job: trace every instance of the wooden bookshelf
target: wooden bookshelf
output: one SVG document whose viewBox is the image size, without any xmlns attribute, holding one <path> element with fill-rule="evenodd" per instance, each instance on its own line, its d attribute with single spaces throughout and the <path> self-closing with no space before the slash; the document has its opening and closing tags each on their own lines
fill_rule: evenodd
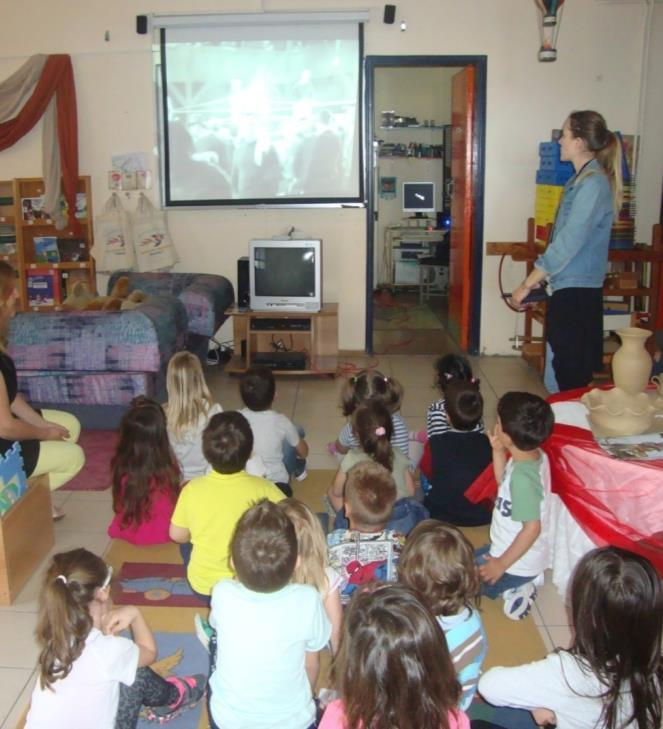
<svg viewBox="0 0 663 729">
<path fill-rule="evenodd" d="M 67 292 L 67 286 L 73 280 L 84 279 L 92 292 L 96 292 L 96 279 L 94 262 L 90 253 L 93 243 L 93 222 L 91 181 L 89 176 L 80 176 L 77 185 L 77 210 L 75 214 L 77 226 L 70 225 L 61 231 L 56 229 L 53 220 L 43 214 L 39 205 L 44 193 L 44 182 L 42 178 L 18 178 L 11 181 L 12 212 L 16 236 L 16 259 L 8 261 L 16 268 L 20 283 L 20 309 L 24 311 L 50 311 L 60 309 Z M 69 244 L 77 249 L 75 256 L 84 260 L 39 260 L 38 248 L 44 238 L 57 239 L 57 249 L 64 245 L 63 241 L 78 241 L 79 245 Z M 28 277 L 33 281 L 37 271 L 42 271 L 54 281 L 52 303 L 36 303 L 34 287 L 31 294 L 28 288 Z M 7 183 L 0 183 L 0 199 L 4 199 L 4 193 Z"/>
</svg>

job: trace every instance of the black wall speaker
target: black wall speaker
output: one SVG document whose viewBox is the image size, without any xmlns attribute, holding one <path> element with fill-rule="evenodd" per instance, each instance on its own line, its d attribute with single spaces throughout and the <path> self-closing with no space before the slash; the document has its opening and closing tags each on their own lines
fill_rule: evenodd
<svg viewBox="0 0 663 729">
<path fill-rule="evenodd" d="M 386 24 L 393 24 L 395 20 L 396 6 L 392 4 L 385 4 L 384 9 L 383 22 Z"/>
<path fill-rule="evenodd" d="M 237 264 L 237 293 L 236 300 L 238 308 L 250 308 L 250 294 L 249 271 L 249 258 L 245 256 L 238 259 Z"/>
<path fill-rule="evenodd" d="M 147 15 L 136 15 L 136 30 L 137 34 L 147 34 L 148 30 L 148 20 Z"/>
</svg>

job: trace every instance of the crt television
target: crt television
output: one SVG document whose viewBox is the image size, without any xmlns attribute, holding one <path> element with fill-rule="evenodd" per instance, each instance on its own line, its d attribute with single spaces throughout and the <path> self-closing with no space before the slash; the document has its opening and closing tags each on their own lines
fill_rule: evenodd
<svg viewBox="0 0 663 729">
<path fill-rule="evenodd" d="M 424 213 L 436 213 L 435 198 L 435 182 L 403 182 L 403 211 L 408 212 L 415 213 L 417 217 L 423 217 Z"/>
<path fill-rule="evenodd" d="M 256 311 L 271 311 L 316 312 L 320 311 L 322 302 L 321 273 L 321 240 L 291 238 L 254 240 L 250 241 L 250 308 Z"/>
</svg>

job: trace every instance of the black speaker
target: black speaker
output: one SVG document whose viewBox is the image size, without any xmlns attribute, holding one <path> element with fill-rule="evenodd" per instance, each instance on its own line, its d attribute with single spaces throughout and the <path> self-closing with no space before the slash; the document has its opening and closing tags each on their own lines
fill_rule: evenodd
<svg viewBox="0 0 663 729">
<path fill-rule="evenodd" d="M 238 259 L 237 264 L 237 295 L 236 297 L 237 307 L 241 309 L 248 309 L 250 306 L 250 293 L 249 270 L 249 258 L 245 256 Z"/>
<path fill-rule="evenodd" d="M 147 34 L 148 30 L 148 20 L 147 15 L 136 15 L 136 30 L 137 34 Z"/>
<path fill-rule="evenodd" d="M 386 24 L 393 24 L 395 20 L 396 5 L 390 4 L 385 4 L 384 9 L 383 22 Z"/>
</svg>

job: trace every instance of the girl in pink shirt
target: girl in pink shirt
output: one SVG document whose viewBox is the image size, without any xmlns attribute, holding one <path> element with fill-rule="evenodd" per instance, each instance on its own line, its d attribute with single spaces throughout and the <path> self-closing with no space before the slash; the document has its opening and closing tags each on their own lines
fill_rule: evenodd
<svg viewBox="0 0 663 729">
<path fill-rule="evenodd" d="M 328 705 L 318 729 L 361 729 L 377 726 L 387 726 L 405 729 L 469 729 L 470 725 L 466 714 L 456 708 L 461 692 L 441 628 L 435 617 L 421 601 L 414 590 L 403 585 L 391 583 L 356 591 L 344 619 L 340 650 L 333 669 L 340 698 Z"/>
<path fill-rule="evenodd" d="M 180 489 L 180 470 L 168 439 L 165 413 L 160 404 L 148 398 L 141 396 L 135 398 L 121 421 L 117 450 L 111 462 L 113 482 L 113 508 L 115 515 L 108 529 L 109 537 L 123 539 L 137 546 L 170 542 L 169 529 L 171 519 Z"/>
</svg>

